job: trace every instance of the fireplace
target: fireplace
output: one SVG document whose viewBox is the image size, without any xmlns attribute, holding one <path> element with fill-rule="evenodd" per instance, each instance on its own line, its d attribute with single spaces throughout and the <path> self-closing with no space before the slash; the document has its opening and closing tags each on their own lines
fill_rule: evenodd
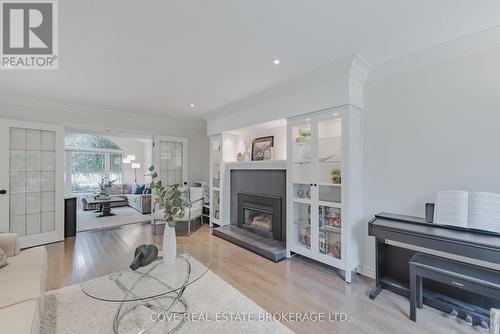
<svg viewBox="0 0 500 334">
<path fill-rule="evenodd" d="M 282 197 L 247 193 L 240 192 L 238 195 L 238 227 L 282 242 L 282 227 L 281 216 Z"/>
<path fill-rule="evenodd" d="M 282 169 L 230 169 L 230 224 L 213 229 L 213 234 L 246 249 L 277 263 L 286 258 L 286 170 L 284 162 Z"/>
</svg>

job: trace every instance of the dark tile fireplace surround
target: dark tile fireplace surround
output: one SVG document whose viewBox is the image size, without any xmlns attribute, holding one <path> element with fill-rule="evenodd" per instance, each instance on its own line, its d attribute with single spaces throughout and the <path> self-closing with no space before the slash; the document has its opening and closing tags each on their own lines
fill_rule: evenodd
<svg viewBox="0 0 500 334">
<path fill-rule="evenodd" d="M 286 238 L 286 170 L 242 170 L 236 169 L 231 171 L 230 180 L 230 224 L 213 230 L 214 235 L 218 236 L 271 260 L 277 262 L 285 258 L 286 248 L 285 244 Z"/>
</svg>

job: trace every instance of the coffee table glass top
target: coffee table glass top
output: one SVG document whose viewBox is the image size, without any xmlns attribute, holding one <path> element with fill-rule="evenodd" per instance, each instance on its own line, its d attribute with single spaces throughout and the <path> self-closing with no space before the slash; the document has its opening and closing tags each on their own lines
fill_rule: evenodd
<svg viewBox="0 0 500 334">
<path fill-rule="evenodd" d="M 147 266 L 134 271 L 130 269 L 91 279 L 84 279 L 81 283 L 81 289 L 87 295 L 95 299 L 111 302 L 125 302 L 151 299 L 184 289 L 187 286 L 195 282 L 208 272 L 210 265 L 206 266 L 195 260 L 188 254 L 182 254 L 177 257 L 174 264 L 165 263 L 162 259 L 155 261 Z"/>
</svg>

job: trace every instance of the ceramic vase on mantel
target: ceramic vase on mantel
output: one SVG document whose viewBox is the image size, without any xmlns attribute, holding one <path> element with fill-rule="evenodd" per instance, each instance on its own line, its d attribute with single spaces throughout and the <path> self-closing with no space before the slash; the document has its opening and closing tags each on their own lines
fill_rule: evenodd
<svg viewBox="0 0 500 334">
<path fill-rule="evenodd" d="M 176 236 L 175 227 L 173 227 L 169 226 L 168 222 L 166 222 L 163 237 L 163 252 L 164 262 L 168 264 L 172 264 L 175 263 L 176 259 Z"/>
</svg>

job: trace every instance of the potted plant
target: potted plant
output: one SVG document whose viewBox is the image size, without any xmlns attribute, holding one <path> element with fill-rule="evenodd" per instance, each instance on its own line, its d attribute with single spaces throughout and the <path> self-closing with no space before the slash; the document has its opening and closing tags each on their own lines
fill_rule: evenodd
<svg viewBox="0 0 500 334">
<path fill-rule="evenodd" d="M 311 130 L 309 129 L 301 129 L 298 131 L 298 135 L 296 139 L 296 142 L 302 142 L 309 141 L 311 136 Z"/>
<path fill-rule="evenodd" d="M 179 184 L 169 185 L 163 185 L 157 172 L 155 170 L 153 165 L 149 169 L 149 175 L 152 179 L 150 186 L 151 190 L 154 191 L 155 205 L 155 209 L 163 210 L 165 225 L 163 240 L 164 263 L 174 263 L 176 258 L 176 248 L 175 219 L 184 217 L 184 203 L 183 196 L 186 194 L 179 189 Z"/>
<path fill-rule="evenodd" d="M 101 179 L 99 183 L 98 181 L 98 185 L 100 189 L 99 193 L 97 197 L 108 197 L 106 193 L 106 189 L 112 186 L 116 180 L 106 182 L 105 177 L 101 177 Z"/>
<path fill-rule="evenodd" d="M 332 179 L 332 183 L 336 184 L 340 184 L 341 182 L 341 170 L 337 168 L 334 168 L 331 173 Z"/>
</svg>

